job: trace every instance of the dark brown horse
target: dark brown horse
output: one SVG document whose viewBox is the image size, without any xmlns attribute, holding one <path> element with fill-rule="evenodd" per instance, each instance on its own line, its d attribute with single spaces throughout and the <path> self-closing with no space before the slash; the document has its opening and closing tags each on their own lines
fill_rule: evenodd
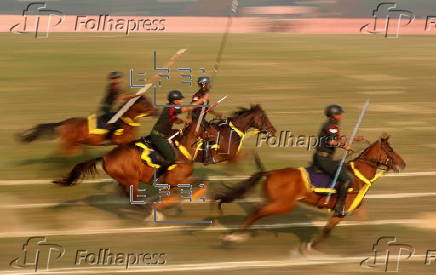
<svg viewBox="0 0 436 275">
<path fill-rule="evenodd" d="M 70 118 L 58 123 L 51 123 L 39 124 L 33 128 L 25 131 L 18 136 L 21 142 L 28 143 L 43 137 L 54 138 L 58 134 L 62 143 L 61 152 L 69 154 L 80 150 L 83 145 L 99 145 L 122 144 L 126 144 L 130 142 L 134 139 L 134 128 L 139 126 L 138 119 L 145 116 L 157 116 L 157 110 L 149 100 L 145 97 L 141 96 L 120 119 L 120 128 L 122 131 L 118 134 L 112 135 L 110 142 L 104 143 L 106 140 L 106 133 L 96 134 L 90 133 L 90 127 L 88 118 L 78 117 Z"/>
<path fill-rule="evenodd" d="M 218 120 L 217 122 L 207 123 L 203 123 L 201 128 L 202 132 L 198 135 L 202 138 L 196 143 L 197 148 L 194 161 L 202 163 L 204 162 L 204 152 L 202 146 L 206 139 L 214 143 L 210 152 L 214 163 L 218 163 L 226 161 L 233 161 L 237 158 L 245 140 L 252 135 L 262 132 L 268 135 L 274 135 L 277 131 L 272 125 L 267 115 L 261 107 L 260 105 L 252 105 L 250 109 L 242 108 L 238 111 L 234 112 L 231 117 L 230 117 L 225 120 Z M 253 114 L 261 114 L 257 115 L 253 116 Z"/>
<path fill-rule="evenodd" d="M 321 208 L 333 209 L 335 205 L 336 201 L 334 193 L 329 203 L 325 205 L 325 197 L 315 193 L 307 183 L 304 178 L 303 172 L 299 169 L 291 168 L 286 168 L 269 171 L 261 171 L 251 176 L 248 180 L 244 181 L 233 187 L 228 187 L 224 191 L 216 193 L 214 199 L 220 204 L 224 202 L 231 202 L 235 199 L 240 197 L 264 177 L 263 188 L 267 201 L 245 220 L 244 225 L 236 233 L 227 235 L 223 237 L 223 241 L 242 241 L 247 234 L 243 234 L 251 225 L 262 217 L 290 212 L 295 206 L 298 201 L 302 201 L 311 205 Z M 401 169 L 405 169 L 405 162 L 393 149 L 388 142 L 388 136 L 383 136 L 368 147 L 355 159 L 347 163 L 348 166 L 354 177 L 352 188 L 360 191 L 348 193 L 346 201 L 346 209 L 353 211 L 359 208 L 366 192 L 374 181 L 385 172 L 391 170 L 397 172 Z M 320 235 L 316 237 L 306 245 L 301 247 L 305 249 L 311 249 L 318 245 L 324 238 L 328 237 L 333 228 L 344 219 L 343 218 L 332 216 Z M 259 161 L 258 159 L 258 166 L 263 169 Z M 379 168 L 381 172 L 377 173 Z"/>
<path fill-rule="evenodd" d="M 133 187 L 133 199 L 138 201 L 138 188 L 139 182 L 151 183 L 151 180 L 154 173 L 154 169 L 146 164 L 141 158 L 141 153 L 132 142 L 131 144 L 120 145 L 102 157 L 78 164 L 74 167 L 68 176 L 60 180 L 54 181 L 54 183 L 68 186 L 78 182 L 82 178 L 87 175 L 92 175 L 97 172 L 97 164 L 101 163 L 105 172 L 119 183 L 124 188 L 126 195 L 130 195 L 130 188 Z M 184 151 L 185 153 L 179 153 L 177 159 L 175 168 L 169 171 L 159 179 L 159 182 L 164 182 L 172 187 L 178 186 L 180 184 L 192 184 L 192 178 L 193 166 L 192 157 L 195 151 L 195 145 L 197 138 L 196 127 L 196 123 L 192 123 L 189 127 L 185 128 L 182 135 L 178 141 L 179 145 L 179 152 Z M 260 107 L 247 109 L 236 117 L 232 118 L 233 122 L 243 129 L 255 128 L 263 132 L 267 132 L 272 128 L 271 124 Z M 171 192 L 169 197 L 157 204 L 157 209 L 163 209 L 181 201 L 175 192 Z M 204 194 L 206 188 L 202 188 L 192 194 L 192 199 L 196 199 Z"/>
</svg>

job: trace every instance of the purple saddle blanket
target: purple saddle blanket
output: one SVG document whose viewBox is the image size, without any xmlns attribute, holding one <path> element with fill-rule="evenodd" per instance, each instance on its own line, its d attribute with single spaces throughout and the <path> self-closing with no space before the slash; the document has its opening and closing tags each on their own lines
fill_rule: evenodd
<svg viewBox="0 0 436 275">
<path fill-rule="evenodd" d="M 307 167 L 305 168 L 308 174 L 312 185 L 317 188 L 329 188 L 331 184 L 332 180 L 332 178 L 328 175 L 324 173 L 320 173 L 313 167 Z"/>
</svg>

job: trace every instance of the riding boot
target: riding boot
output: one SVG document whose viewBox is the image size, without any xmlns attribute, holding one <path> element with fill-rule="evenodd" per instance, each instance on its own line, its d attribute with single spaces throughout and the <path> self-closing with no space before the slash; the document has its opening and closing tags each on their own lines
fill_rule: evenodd
<svg viewBox="0 0 436 275">
<path fill-rule="evenodd" d="M 168 168 L 168 166 L 162 165 L 156 170 L 156 176 L 155 174 L 156 181 L 156 183 L 158 179 L 164 174 L 165 174 Z M 154 174 L 151 181 L 153 184 L 154 182 Z"/>
<path fill-rule="evenodd" d="M 106 135 L 106 140 L 110 142 L 117 129 L 119 128 L 118 125 L 119 127 L 118 123 L 110 123 L 112 124 L 107 124 L 107 126 L 106 127 L 109 132 Z"/>
<path fill-rule="evenodd" d="M 204 165 L 207 165 L 211 163 L 210 146 L 209 140 L 205 142 L 204 151 Z"/>
<path fill-rule="evenodd" d="M 336 204 L 334 210 L 335 210 L 334 215 L 335 216 L 339 217 L 343 217 L 347 215 L 348 213 L 344 210 L 347 194 L 350 183 L 350 181 L 346 181 L 339 185 L 336 191 L 337 191 L 337 197 Z"/>
</svg>

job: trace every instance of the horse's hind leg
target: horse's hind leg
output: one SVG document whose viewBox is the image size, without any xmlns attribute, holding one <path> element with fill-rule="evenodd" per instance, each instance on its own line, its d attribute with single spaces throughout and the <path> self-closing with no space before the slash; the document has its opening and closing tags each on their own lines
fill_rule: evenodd
<svg viewBox="0 0 436 275">
<path fill-rule="evenodd" d="M 131 204 L 138 205 L 136 204 L 131 202 L 137 202 L 141 200 L 138 190 L 138 182 L 137 180 L 133 180 L 129 179 L 131 180 L 117 180 L 119 184 L 119 186 L 123 192 L 121 192 L 121 193 L 126 195 L 129 199 L 129 203 Z"/>
<path fill-rule="evenodd" d="M 296 201 L 290 202 L 278 201 L 274 201 L 276 202 L 269 202 L 259 208 L 251 215 L 247 218 L 239 232 L 244 232 L 254 223 L 258 220 L 264 217 L 272 215 L 282 214 L 286 213 L 290 211 L 295 207 Z"/>
<path fill-rule="evenodd" d="M 293 209 L 296 203 L 296 200 L 292 201 L 285 201 L 281 200 L 277 201 L 268 202 L 260 207 L 252 214 L 246 219 L 242 227 L 234 234 L 227 235 L 222 238 L 223 241 L 236 242 L 246 240 L 246 236 L 242 233 L 245 233 L 248 228 L 257 221 L 263 217 L 274 215 L 287 213 Z"/>
<path fill-rule="evenodd" d="M 124 197 L 124 196 L 129 197 L 130 192 L 129 191 L 129 187 L 126 187 L 120 183 L 118 183 L 117 189 L 120 195 Z"/>
</svg>

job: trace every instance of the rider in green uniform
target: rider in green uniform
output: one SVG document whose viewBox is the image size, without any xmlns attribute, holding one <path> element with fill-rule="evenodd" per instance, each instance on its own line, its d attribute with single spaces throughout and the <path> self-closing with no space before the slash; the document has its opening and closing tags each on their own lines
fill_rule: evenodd
<svg viewBox="0 0 436 275">
<path fill-rule="evenodd" d="M 206 121 L 206 115 L 207 115 L 206 111 L 213 114 L 214 116 L 219 118 L 222 117 L 222 113 L 218 112 L 213 109 L 208 110 L 207 107 L 197 107 L 192 110 L 189 114 L 190 120 L 205 125 Z M 191 104 L 197 100 L 210 92 L 211 85 L 211 81 L 209 77 L 205 76 L 201 76 L 197 78 L 197 82 L 199 89 L 192 97 Z M 204 165 L 209 165 L 212 161 L 212 157 L 210 151 L 210 142 L 207 138 L 203 144 L 204 158 Z M 197 122 L 201 116 L 201 112 L 203 112 L 203 117 L 201 122 Z M 205 101 L 205 105 L 209 105 L 209 100 Z M 207 135 L 207 132 L 204 133 Z M 207 129 L 207 127 L 204 128 Z"/>
<path fill-rule="evenodd" d="M 177 117 L 177 115 L 183 112 L 189 112 L 196 107 L 188 107 L 176 106 L 182 104 L 184 96 L 179 90 L 173 90 L 168 92 L 168 105 L 174 105 L 169 107 L 164 107 L 163 110 L 153 128 L 150 134 L 150 138 L 156 150 L 162 155 L 164 159 L 156 173 L 156 178 L 158 178 L 166 172 L 167 168 L 175 163 L 176 159 L 175 153 L 168 140 L 172 132 L 172 124 L 189 123 L 189 120 L 183 120 Z M 208 95 L 206 94 L 190 104 L 192 105 L 201 105 L 208 100 Z"/>
<path fill-rule="evenodd" d="M 100 106 L 98 114 L 102 118 L 105 123 L 110 120 L 115 113 L 116 112 L 115 108 L 117 101 L 132 98 L 137 96 L 134 94 L 130 95 L 124 94 L 125 92 L 120 86 L 123 79 L 122 77 L 122 73 L 118 72 L 112 72 L 107 76 L 110 82 L 107 87 L 105 96 Z M 106 128 L 111 131 L 110 135 L 117 127 L 116 123 L 111 123 L 113 124 L 106 125 Z"/>
<path fill-rule="evenodd" d="M 343 136 L 339 126 L 344 111 L 341 106 L 334 104 L 326 107 L 325 114 L 329 119 L 322 125 L 318 136 L 320 143 L 317 147 L 316 151 L 313 156 L 313 165 L 334 178 L 340 162 L 333 159 L 337 147 L 344 149 L 348 151 L 351 150 L 350 146 L 346 145 L 347 138 Z M 347 191 L 352 181 L 352 177 L 349 173 L 345 163 L 338 176 L 338 181 L 336 185 L 337 195 L 337 201 L 335 207 L 335 211 L 334 215 L 340 217 L 347 215 L 344 209 Z M 355 140 L 359 141 L 363 139 L 363 137 L 356 137 Z"/>
</svg>

